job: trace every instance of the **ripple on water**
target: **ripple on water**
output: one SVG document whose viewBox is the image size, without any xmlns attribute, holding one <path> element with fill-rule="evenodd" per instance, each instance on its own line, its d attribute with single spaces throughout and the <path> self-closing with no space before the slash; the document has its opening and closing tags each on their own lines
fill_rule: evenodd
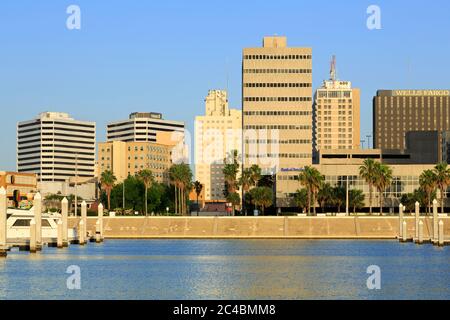
<svg viewBox="0 0 450 320">
<path fill-rule="evenodd" d="M 395 241 L 354 241 L 258 240 L 109 240 L 102 244 L 90 244 L 86 246 L 72 246 L 66 249 L 45 248 L 43 252 L 35 255 L 16 251 L 10 253 L 7 259 L 0 260 L 0 299 L 450 299 L 450 256 L 448 247 L 441 249 L 430 246 L 417 246 L 413 244 L 400 244 Z M 382 271 L 382 289 L 378 291 L 368 291 L 366 284 L 367 277 L 366 270 L 369 265 L 379 265 Z M 66 268 L 71 265 L 78 265 L 81 269 L 82 290 L 68 290 L 66 286 Z"/>
</svg>

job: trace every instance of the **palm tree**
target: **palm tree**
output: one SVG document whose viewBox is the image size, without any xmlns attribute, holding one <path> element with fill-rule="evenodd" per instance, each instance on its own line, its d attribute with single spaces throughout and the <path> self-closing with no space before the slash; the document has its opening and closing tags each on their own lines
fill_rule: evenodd
<svg viewBox="0 0 450 320">
<path fill-rule="evenodd" d="M 308 191 L 305 189 L 300 189 L 302 190 L 297 190 L 296 194 L 294 196 L 294 200 L 297 205 L 301 210 L 302 213 L 304 213 L 306 206 L 307 208 L 308 202 Z"/>
<path fill-rule="evenodd" d="M 383 212 L 383 194 L 387 188 L 391 185 L 393 177 L 392 174 L 392 169 L 388 166 L 384 164 L 380 163 L 377 162 L 375 166 L 375 171 L 374 184 L 377 189 L 379 193 L 380 201 L 380 214 L 384 213 Z"/>
<path fill-rule="evenodd" d="M 154 177 L 152 171 L 148 169 L 144 169 L 137 173 L 137 178 L 141 181 L 143 182 L 145 189 L 145 193 L 144 197 L 145 201 L 145 216 L 149 215 L 148 214 L 148 202 L 147 198 L 148 194 L 148 190 L 151 186 L 154 181 Z"/>
<path fill-rule="evenodd" d="M 181 214 L 181 198 L 180 194 L 182 177 L 181 168 L 179 165 L 175 164 L 175 165 L 171 166 L 169 170 L 169 175 L 171 183 L 174 187 L 175 191 L 175 213 L 177 214 Z"/>
<path fill-rule="evenodd" d="M 235 192 L 233 193 L 229 193 L 226 198 L 227 202 L 231 203 L 233 212 L 232 213 L 233 217 L 235 214 L 235 207 L 240 204 L 241 201 L 239 193 Z"/>
<path fill-rule="evenodd" d="M 239 185 L 237 176 L 239 172 L 239 163 L 238 159 L 239 155 L 237 150 L 232 150 L 224 160 L 224 164 L 223 173 L 225 181 L 225 188 L 224 193 L 227 199 L 229 198 L 228 203 L 231 202 L 233 206 L 233 214 L 234 216 L 235 204 L 234 202 L 238 198 L 234 194 L 238 191 Z M 238 196 L 240 201 L 239 194 Z M 229 200 L 234 200 L 230 201 Z"/>
<path fill-rule="evenodd" d="M 197 210 L 197 216 L 199 216 L 199 197 L 203 189 L 203 185 L 199 181 L 195 181 L 194 184 L 194 189 L 196 194 Z"/>
<path fill-rule="evenodd" d="M 431 213 L 431 206 L 432 196 L 433 192 L 435 192 L 437 184 L 437 177 L 433 170 L 425 170 L 421 175 L 419 179 L 419 184 L 421 189 L 425 192 L 427 200 L 427 213 Z"/>
<path fill-rule="evenodd" d="M 254 184 L 254 182 L 252 178 L 252 173 L 251 169 L 244 169 L 241 175 L 239 182 L 240 186 L 242 186 L 243 198 L 243 206 L 241 207 L 245 208 L 245 215 L 247 215 L 246 200 L 246 195 L 247 193 Z"/>
<path fill-rule="evenodd" d="M 313 210 L 314 216 L 316 213 L 316 208 L 315 204 L 316 202 L 316 195 L 320 189 L 321 186 L 324 180 L 324 176 L 320 174 L 320 172 L 315 168 L 308 166 L 306 166 L 299 176 L 299 180 L 301 184 L 306 188 L 308 195 L 308 214 L 312 213 L 311 212 L 311 205 L 313 206 Z"/>
<path fill-rule="evenodd" d="M 260 206 L 261 208 L 262 215 L 264 215 L 265 208 L 269 207 L 272 205 L 273 201 L 273 192 L 271 188 L 267 187 L 256 187 L 250 191 L 250 193 L 252 197 L 252 202 L 253 202 L 255 206 Z"/>
<path fill-rule="evenodd" d="M 188 197 L 188 193 L 191 191 L 193 186 L 192 181 L 192 177 L 193 175 L 190 166 L 186 164 L 183 163 L 178 165 L 179 166 L 180 178 L 181 202 L 181 210 L 182 214 L 186 215 L 187 213 L 187 207 L 186 198 Z"/>
<path fill-rule="evenodd" d="M 346 200 L 346 190 L 344 187 L 340 186 L 337 186 L 333 188 L 333 192 L 332 194 L 333 198 L 333 202 L 336 207 L 337 207 L 338 211 L 338 213 L 341 213 L 341 209 L 343 205 Z"/>
<path fill-rule="evenodd" d="M 110 210 L 111 200 L 111 192 L 117 179 L 114 175 L 112 171 L 106 170 L 108 171 L 104 171 L 101 175 L 100 181 L 102 189 L 106 192 L 107 196 L 108 204 L 108 210 Z"/>
<path fill-rule="evenodd" d="M 255 187 L 258 186 L 258 183 L 262 176 L 262 171 L 260 167 L 257 165 L 255 164 L 251 166 L 250 169 L 251 180 L 253 184 Z"/>
<path fill-rule="evenodd" d="M 376 163 L 374 160 L 369 158 L 364 161 L 362 166 L 360 167 L 359 172 L 360 177 L 364 179 L 369 186 L 369 200 L 370 214 L 372 214 L 372 209 L 373 191 L 375 175 L 375 171 Z"/>
<path fill-rule="evenodd" d="M 362 190 L 352 189 L 353 190 L 349 190 L 349 206 L 353 208 L 353 213 L 356 214 L 356 209 L 360 209 L 364 207 L 364 202 L 365 198 L 364 194 Z"/>
<path fill-rule="evenodd" d="M 439 164 L 434 168 L 434 172 L 436 176 L 436 178 L 435 182 L 440 191 L 441 213 L 444 213 L 444 200 L 446 196 L 446 191 L 450 182 L 450 170 L 447 163 L 444 162 Z"/>
<path fill-rule="evenodd" d="M 322 213 L 324 213 L 326 208 L 330 203 L 333 198 L 333 190 L 332 186 L 328 183 L 324 183 L 321 187 L 318 193 L 317 198 L 318 201 L 322 210 Z"/>
</svg>

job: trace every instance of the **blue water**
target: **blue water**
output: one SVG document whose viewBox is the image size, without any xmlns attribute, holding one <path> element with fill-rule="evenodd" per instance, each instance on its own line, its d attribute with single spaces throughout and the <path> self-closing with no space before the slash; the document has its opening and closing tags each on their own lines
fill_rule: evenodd
<svg viewBox="0 0 450 320">
<path fill-rule="evenodd" d="M 82 247 L 74 245 L 67 249 L 44 248 L 42 253 L 31 255 L 25 252 L 11 251 L 6 259 L 0 259 L 0 299 L 450 299 L 450 247 L 438 248 L 430 245 L 418 246 L 411 243 L 401 244 L 395 241 L 325 241 L 283 240 L 108 240 L 102 244 L 92 244 Z M 369 276 L 366 272 L 369 265 L 378 265 L 381 269 L 381 290 L 368 290 L 366 283 Z M 69 276 L 66 271 L 70 265 L 80 266 L 81 290 L 71 290 L 67 288 L 66 281 Z"/>
</svg>

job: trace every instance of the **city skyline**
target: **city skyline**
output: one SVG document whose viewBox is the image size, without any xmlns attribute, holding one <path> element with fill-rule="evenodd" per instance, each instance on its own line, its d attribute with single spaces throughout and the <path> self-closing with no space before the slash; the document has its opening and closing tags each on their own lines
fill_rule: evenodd
<svg viewBox="0 0 450 320">
<path fill-rule="evenodd" d="M 445 11 L 441 7 L 448 6 L 448 2 L 430 3 L 424 8 L 417 2 L 399 2 L 394 4 L 384 1 L 378 3 L 382 11 L 382 30 L 367 30 L 366 23 L 368 2 L 346 7 L 331 3 L 323 8 L 314 4 L 283 2 L 281 7 L 289 7 L 293 10 L 283 10 L 285 17 L 276 17 L 268 21 L 258 21 L 277 9 L 269 4 L 261 4 L 250 18 L 245 15 L 246 9 L 233 14 L 223 28 L 219 22 L 207 31 L 203 27 L 214 19 L 209 17 L 200 23 L 192 19 L 202 14 L 201 4 L 130 4 L 119 13 L 113 4 L 106 8 L 84 1 L 78 1 L 82 14 L 82 27 L 78 32 L 65 29 L 66 6 L 46 3 L 38 5 L 28 1 L 29 11 L 2 2 L 0 9 L 0 37 L 7 49 L 0 53 L 3 65 L 0 83 L 4 91 L 0 100 L 2 111 L 17 110 L 8 114 L 8 121 L 0 130 L 0 141 L 3 152 L 0 167 L 6 170 L 15 170 L 16 145 L 15 128 L 17 122 L 28 119 L 41 112 L 48 111 L 70 112 L 74 118 L 97 122 L 97 142 L 106 141 L 106 124 L 111 121 L 125 118 L 129 113 L 137 111 L 162 112 L 166 119 L 184 121 L 192 134 L 195 115 L 202 114 L 204 94 L 210 89 L 228 89 L 231 108 L 241 108 L 241 61 L 243 47 L 258 47 L 263 36 L 278 34 L 287 36 L 291 45 L 313 48 L 313 90 L 317 89 L 328 74 L 330 56 L 335 53 L 339 62 L 338 78 L 349 80 L 361 90 L 361 139 L 372 132 L 372 98 L 379 89 L 446 89 L 447 70 L 445 62 L 450 50 L 449 44 L 442 41 L 446 28 Z M 414 25 L 415 18 L 432 12 L 435 18 L 427 25 Z M 348 28 L 354 29 L 347 41 L 333 39 L 333 34 L 340 34 Z M 175 19 L 181 17 L 180 25 L 170 26 L 162 20 L 170 13 Z M 234 36 L 238 28 L 249 30 L 238 37 Z M 225 11 L 234 4 L 216 4 Z M 155 28 L 166 27 L 163 37 Z M 418 36 L 421 40 L 421 46 L 414 44 Z M 226 19 L 218 9 L 218 19 Z M 189 23 L 185 28 L 179 28 L 187 19 Z M 32 19 L 31 13 L 43 19 Z M 139 20 L 145 13 L 149 19 Z M 115 45 L 118 38 L 121 44 L 120 48 Z M 184 32 L 191 33 L 192 37 L 186 37 Z M 53 42 L 46 40 L 50 34 Z M 331 25 L 335 32 L 329 33 Z M 127 14 L 135 19 L 126 18 Z"/>
</svg>

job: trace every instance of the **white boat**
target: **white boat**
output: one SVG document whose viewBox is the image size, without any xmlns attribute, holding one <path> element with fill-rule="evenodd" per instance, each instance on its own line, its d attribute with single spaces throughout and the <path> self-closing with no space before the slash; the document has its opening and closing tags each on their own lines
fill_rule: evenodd
<svg viewBox="0 0 450 320">
<path fill-rule="evenodd" d="M 29 210 L 15 209 L 7 209 L 7 234 L 8 242 L 19 243 L 28 242 L 30 235 L 30 223 L 34 217 L 34 207 Z M 61 218 L 61 214 L 57 213 L 42 213 L 42 238 L 44 243 L 49 242 L 56 241 L 57 237 L 57 223 Z M 76 229 L 68 228 L 68 239 L 71 240 L 76 239 Z"/>
</svg>

